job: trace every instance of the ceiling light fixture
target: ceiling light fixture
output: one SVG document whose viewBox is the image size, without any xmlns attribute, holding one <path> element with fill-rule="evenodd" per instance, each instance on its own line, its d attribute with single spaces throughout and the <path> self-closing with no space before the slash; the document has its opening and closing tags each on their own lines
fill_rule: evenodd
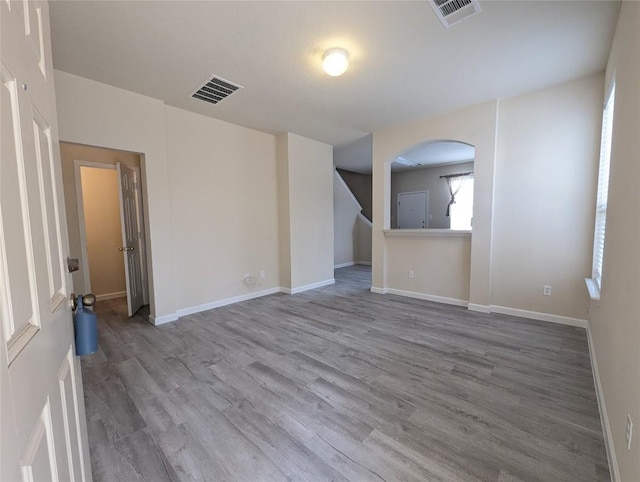
<svg viewBox="0 0 640 482">
<path fill-rule="evenodd" d="M 342 48 L 331 48 L 326 51 L 323 56 L 323 68 L 328 75 L 333 76 L 340 76 L 347 70 L 349 63 L 348 52 Z"/>
</svg>

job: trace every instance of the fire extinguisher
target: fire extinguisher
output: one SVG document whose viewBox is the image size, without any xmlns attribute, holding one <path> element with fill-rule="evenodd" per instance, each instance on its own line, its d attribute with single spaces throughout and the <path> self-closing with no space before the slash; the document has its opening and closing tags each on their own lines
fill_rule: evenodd
<svg viewBox="0 0 640 482">
<path fill-rule="evenodd" d="M 96 300 L 94 294 L 77 295 L 75 306 L 74 323 L 75 335 L 76 355 L 81 356 L 93 354 L 98 350 L 98 338 L 97 315 L 90 307 L 94 305 Z"/>
</svg>

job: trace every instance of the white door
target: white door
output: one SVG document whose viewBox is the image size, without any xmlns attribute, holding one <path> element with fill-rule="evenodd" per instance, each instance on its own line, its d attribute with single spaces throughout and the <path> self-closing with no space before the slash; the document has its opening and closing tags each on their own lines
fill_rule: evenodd
<svg viewBox="0 0 640 482">
<path fill-rule="evenodd" d="M 427 223 L 428 201 L 428 191 L 422 191 L 418 192 L 399 193 L 398 197 L 397 216 L 398 220 L 397 227 L 400 229 L 422 229 L 428 227 Z"/>
<path fill-rule="evenodd" d="M 74 357 L 73 326 L 69 303 L 71 279 L 64 262 L 69 251 L 63 198 L 50 40 L 48 4 L 33 0 L 8 1 L 2 0 L 0 4 L 1 60 L 0 126 L 1 132 L 0 163 L 0 393 L 1 418 L 0 481 L 78 481 L 91 480 L 82 384 L 78 357 Z"/>
<path fill-rule="evenodd" d="M 124 257 L 128 311 L 130 317 L 134 315 L 144 303 L 143 283 L 141 261 L 141 223 L 138 214 L 138 208 L 136 190 L 138 175 L 137 171 L 130 167 L 117 163 L 120 197 L 120 207 L 122 230 L 122 249 Z"/>
</svg>

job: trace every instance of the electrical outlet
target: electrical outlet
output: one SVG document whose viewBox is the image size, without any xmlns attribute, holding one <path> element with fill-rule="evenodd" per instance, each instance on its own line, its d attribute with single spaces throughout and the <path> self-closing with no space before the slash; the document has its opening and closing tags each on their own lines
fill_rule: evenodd
<svg viewBox="0 0 640 482">
<path fill-rule="evenodd" d="M 631 450 L 632 435 L 633 429 L 633 422 L 630 414 L 627 414 L 627 419 L 625 437 L 626 442 L 627 446 L 627 450 Z"/>
<path fill-rule="evenodd" d="M 408 277 L 409 279 L 413 279 L 415 278 L 415 274 L 413 270 L 409 270 L 408 273 Z"/>
<path fill-rule="evenodd" d="M 260 277 L 264 279 L 265 277 L 266 279 L 266 272 L 267 271 L 263 270 L 260 273 Z"/>
<path fill-rule="evenodd" d="M 544 285 L 543 288 L 543 295 L 546 296 L 551 296 L 552 290 L 551 286 L 549 285 Z"/>
</svg>

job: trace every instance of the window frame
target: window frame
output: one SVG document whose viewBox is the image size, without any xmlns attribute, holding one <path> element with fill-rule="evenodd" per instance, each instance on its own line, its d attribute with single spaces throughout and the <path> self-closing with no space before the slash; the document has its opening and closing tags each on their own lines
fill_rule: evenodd
<svg viewBox="0 0 640 482">
<path fill-rule="evenodd" d="M 616 80 L 614 75 L 607 90 L 603 110 L 598 178 L 595 216 L 592 267 L 590 294 L 594 287 L 597 297 L 592 293 L 592 298 L 599 299 L 599 293 L 602 287 L 602 280 L 606 234 L 606 223 L 608 203 L 609 180 L 614 122 Z"/>
</svg>

